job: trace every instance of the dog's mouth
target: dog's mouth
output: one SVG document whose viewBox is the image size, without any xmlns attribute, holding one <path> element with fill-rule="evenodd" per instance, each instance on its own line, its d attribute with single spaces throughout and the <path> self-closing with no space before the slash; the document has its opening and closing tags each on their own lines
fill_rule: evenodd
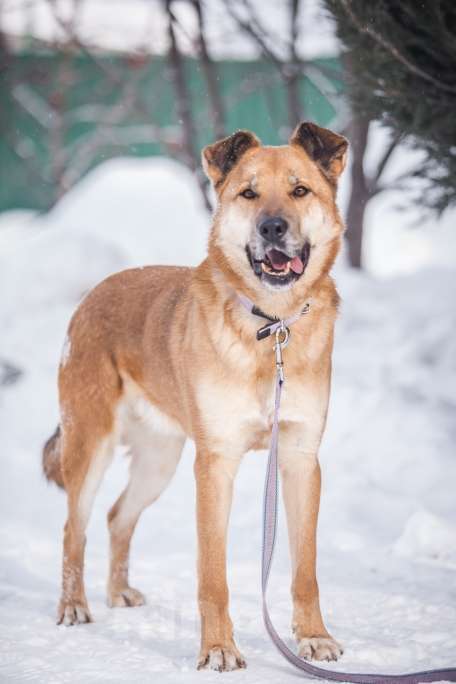
<svg viewBox="0 0 456 684">
<path fill-rule="evenodd" d="M 306 242 L 299 255 L 291 256 L 280 250 L 273 248 L 267 249 L 263 258 L 259 259 L 254 258 L 248 246 L 246 247 L 247 254 L 253 270 L 258 277 L 269 283 L 276 285 L 285 285 L 299 279 L 304 272 L 309 259 L 310 249 L 310 245 Z"/>
</svg>

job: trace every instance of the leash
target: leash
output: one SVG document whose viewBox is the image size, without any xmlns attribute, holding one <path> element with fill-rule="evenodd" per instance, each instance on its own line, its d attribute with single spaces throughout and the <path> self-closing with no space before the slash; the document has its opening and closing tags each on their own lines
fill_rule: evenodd
<svg viewBox="0 0 456 684">
<path fill-rule="evenodd" d="M 358 684 L 415 684 L 442 681 L 456 682 L 456 668 L 432 670 L 397 675 L 381 674 L 364 674 L 333 671 L 313 665 L 296 655 L 282 640 L 273 626 L 268 610 L 266 598 L 268 581 L 272 563 L 277 527 L 278 505 L 278 454 L 279 416 L 282 388 L 285 381 L 282 352 L 289 342 L 290 336 L 289 326 L 309 311 L 311 304 L 307 303 L 302 311 L 284 320 L 280 320 L 263 313 L 246 296 L 238 295 L 239 302 L 251 313 L 270 321 L 256 332 L 257 341 L 275 334 L 275 343 L 274 347 L 276 367 L 274 413 L 264 491 L 263 512 L 262 576 L 261 574 L 263 617 L 265 627 L 272 641 L 281 654 L 293 665 L 307 675 L 316 678 Z"/>
</svg>

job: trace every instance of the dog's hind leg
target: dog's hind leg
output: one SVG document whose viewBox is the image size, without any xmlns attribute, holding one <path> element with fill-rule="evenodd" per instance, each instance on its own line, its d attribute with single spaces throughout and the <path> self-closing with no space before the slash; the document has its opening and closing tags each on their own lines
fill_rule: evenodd
<svg viewBox="0 0 456 684">
<path fill-rule="evenodd" d="M 131 538 L 138 520 L 143 510 L 157 499 L 170 481 L 178 464 L 186 436 L 177 428 L 160 432 L 145 421 L 136 421 L 127 435 L 131 452 L 130 480 L 126 488 L 108 514 L 108 524 L 110 532 L 111 552 L 110 569 L 108 583 L 108 605 L 115 607 L 139 606 L 145 603 L 144 596 L 137 590 L 129 586 L 128 576 L 129 566 L 129 554 Z"/>
<path fill-rule="evenodd" d="M 65 486 L 68 496 L 68 516 L 64 530 L 62 585 L 62 593 L 58 611 L 58 624 L 72 625 L 92 621 L 85 594 L 83 577 L 85 542 L 85 533 L 96 493 L 105 471 L 111 461 L 115 442 L 113 435 L 107 435 L 94 440 L 93 436 L 78 434 L 73 427 L 64 431 L 62 459 Z"/>
<path fill-rule="evenodd" d="M 84 566 L 85 532 L 89 519 L 96 493 L 106 469 L 111 462 L 118 435 L 117 409 L 122 390 L 122 382 L 110 356 L 96 353 L 90 348 L 85 352 L 73 352 L 60 366 L 59 381 L 61 416 L 60 461 L 61 474 L 68 499 L 68 517 L 64 528 L 62 593 L 58 611 L 58 624 L 72 625 L 91 621 L 84 588 L 83 574 Z M 84 333 L 84 329 L 73 331 L 73 338 L 77 340 L 83 334 L 90 340 L 90 331 Z M 82 339 L 81 349 L 85 349 Z M 79 349 L 75 343 L 74 350 Z"/>
</svg>

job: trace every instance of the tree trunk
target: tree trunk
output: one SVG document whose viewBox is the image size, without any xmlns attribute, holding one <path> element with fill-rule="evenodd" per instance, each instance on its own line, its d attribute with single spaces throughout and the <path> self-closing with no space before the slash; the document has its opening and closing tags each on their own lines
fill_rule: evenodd
<svg viewBox="0 0 456 684">
<path fill-rule="evenodd" d="M 199 31 L 198 39 L 199 47 L 199 56 L 206 81 L 208 89 L 210 108 L 210 117 L 216 139 L 220 139 L 225 137 L 225 118 L 224 105 L 220 90 L 219 80 L 217 74 L 217 68 L 209 54 L 206 39 L 205 15 L 200 0 L 192 0 L 197 15 Z"/>
<path fill-rule="evenodd" d="M 349 264 L 355 268 L 362 268 L 362 252 L 365 209 L 370 198 L 370 194 L 364 170 L 364 158 L 367 145 L 369 126 L 369 119 L 355 115 L 352 121 L 350 138 L 352 154 L 351 181 L 351 191 L 346 219 L 347 229 L 346 236 L 348 248 Z"/>
<path fill-rule="evenodd" d="M 188 90 L 183 58 L 178 46 L 174 28 L 174 18 L 171 7 L 171 0 L 165 0 L 165 7 L 168 19 L 168 35 L 169 41 L 168 62 L 172 76 L 172 80 L 174 88 L 179 119 L 182 127 L 183 139 L 182 157 L 184 162 L 193 172 L 200 188 L 205 206 L 210 212 L 212 209 L 208 194 L 208 184 L 200 170 L 199 157 L 194 146 L 196 138 L 196 133 L 191 104 L 190 94 Z"/>
<path fill-rule="evenodd" d="M 288 108 L 288 113 L 290 128 L 292 131 L 303 118 L 299 92 L 299 86 L 303 73 L 303 66 L 299 62 L 296 46 L 298 37 L 298 17 L 300 6 L 300 0 L 290 0 L 289 5 L 290 54 L 289 57 L 289 63 L 283 65 L 282 70 L 282 76 L 284 80 L 287 92 Z"/>
<path fill-rule="evenodd" d="M 290 129 L 293 130 L 303 118 L 302 109 L 299 94 L 299 80 L 302 74 L 296 64 L 292 65 L 284 65 L 283 70 L 286 74 L 284 78 L 287 95 L 288 109 L 288 116 Z"/>
</svg>

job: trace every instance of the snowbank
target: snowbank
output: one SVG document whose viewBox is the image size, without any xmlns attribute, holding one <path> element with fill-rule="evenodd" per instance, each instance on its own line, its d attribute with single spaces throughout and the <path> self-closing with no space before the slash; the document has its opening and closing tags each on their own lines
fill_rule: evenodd
<svg viewBox="0 0 456 684">
<path fill-rule="evenodd" d="M 421 557 L 428 560 L 452 561 L 454 567 L 456 567 L 456 526 L 450 524 L 444 519 L 425 510 L 421 510 L 413 514 L 406 522 L 403 533 L 394 545 L 394 549 L 398 554 L 410 557 Z"/>
</svg>

